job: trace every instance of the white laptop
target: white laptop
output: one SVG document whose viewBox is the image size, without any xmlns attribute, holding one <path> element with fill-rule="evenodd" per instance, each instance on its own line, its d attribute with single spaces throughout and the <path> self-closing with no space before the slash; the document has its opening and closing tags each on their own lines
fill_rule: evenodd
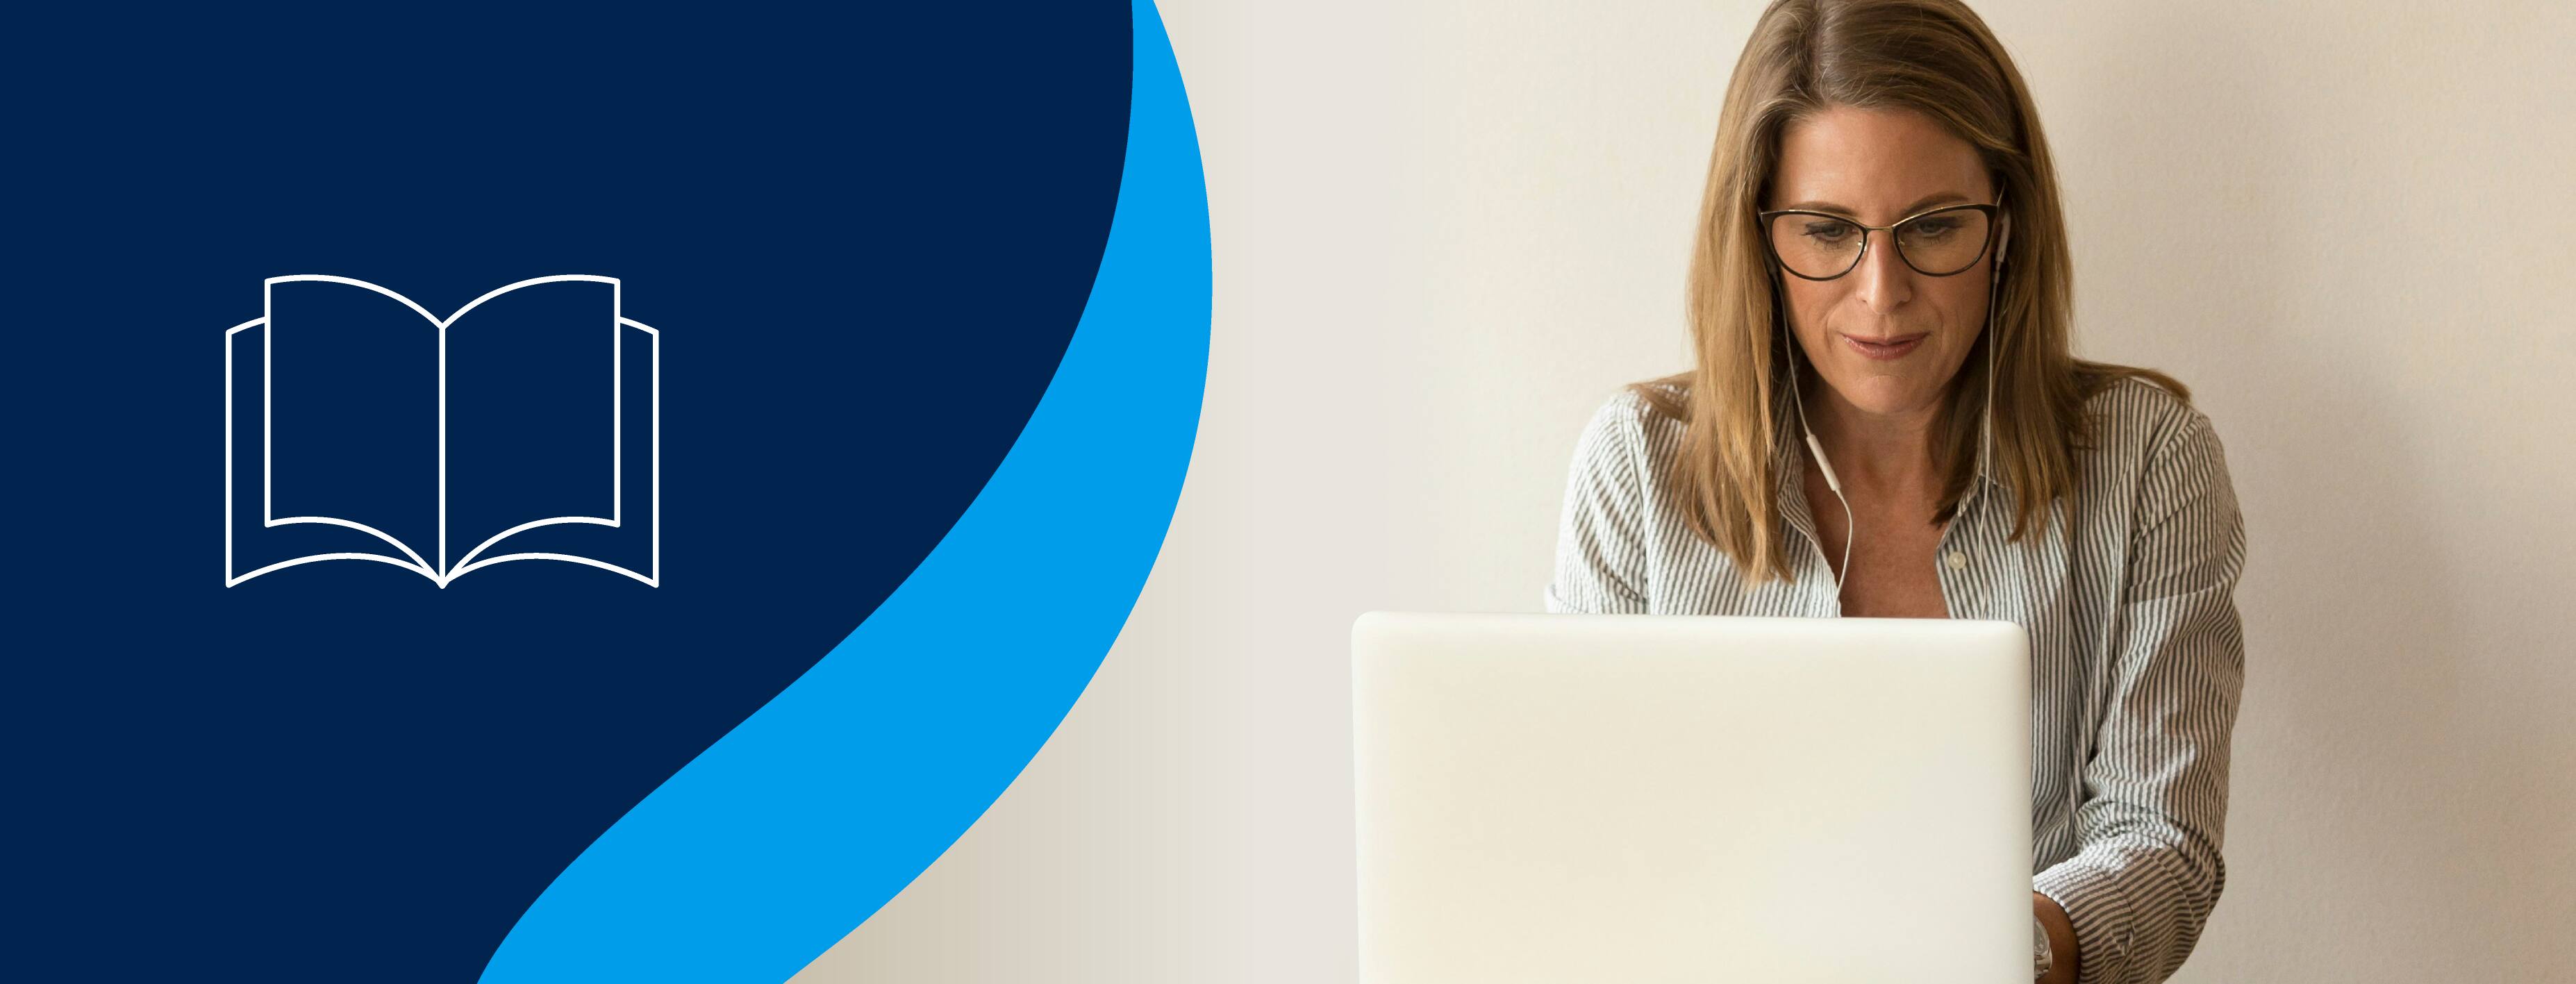
<svg viewBox="0 0 2576 984">
<path fill-rule="evenodd" d="M 2027 634 L 2012 622 L 1954 620 L 1379 613 L 1357 620 L 1353 648 L 1361 981 L 1371 984 L 1446 982 L 1885 982 L 1983 984 L 2028 979 L 2031 958 L 2030 705 Z"/>
</svg>

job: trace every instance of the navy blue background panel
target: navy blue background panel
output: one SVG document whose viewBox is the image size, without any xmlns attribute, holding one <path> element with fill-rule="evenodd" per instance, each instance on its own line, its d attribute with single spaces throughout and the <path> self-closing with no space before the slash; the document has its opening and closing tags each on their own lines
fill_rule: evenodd
<svg viewBox="0 0 2576 984">
<path fill-rule="evenodd" d="M 141 14 L 120 9 L 9 15 L 12 142 L 22 173 L 8 217 L 13 511 L 4 700 L 17 837 L 8 881 L 28 919 L 13 927 L 12 980 L 347 979 L 469 983 L 529 903 L 603 830 L 847 635 L 935 546 L 1011 446 L 1062 356 L 1089 294 L 1116 201 L 1129 104 L 1130 14 L 1126 4 L 1039 3 L 851 12 L 567 10 Z M 473 570 L 446 587 L 392 564 L 336 560 L 280 569 L 227 589 L 222 576 L 225 329 L 263 316 L 263 280 L 300 273 L 352 278 L 399 292 L 440 317 L 505 284 L 564 273 L 618 278 L 624 315 L 660 331 L 660 587 L 584 565 L 529 560 Z M 516 336 L 520 324 L 605 316 L 570 293 L 469 313 L 450 331 L 451 442 L 453 474 L 449 561 L 504 525 L 603 499 L 609 452 L 607 383 L 650 369 L 630 344 L 621 366 L 592 351 L 609 333 Z M 366 500 L 407 545 L 423 532 L 432 325 L 357 291 L 314 301 L 363 331 L 274 364 L 300 374 L 276 477 L 316 503 Z M 233 526 L 266 562 L 315 550 L 391 549 L 348 528 Z M 631 530 L 569 525 L 531 532 L 530 548 L 641 557 Z M 625 510 L 641 508 L 630 440 Z M 550 365 L 578 363 L 577 376 L 549 389 Z M 626 427 L 650 409 L 628 385 Z"/>
</svg>

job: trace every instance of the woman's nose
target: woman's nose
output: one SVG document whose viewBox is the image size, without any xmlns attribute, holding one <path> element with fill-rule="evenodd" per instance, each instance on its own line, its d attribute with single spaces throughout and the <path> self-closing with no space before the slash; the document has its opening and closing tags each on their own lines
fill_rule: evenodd
<svg viewBox="0 0 2576 984">
<path fill-rule="evenodd" d="M 1855 280 L 1853 289 L 1860 299 L 1876 312 L 1888 313 L 1910 300 L 1915 273 L 1902 259 L 1890 238 L 1881 238 L 1882 234 L 1874 234 L 1858 266 L 1848 275 Z"/>
</svg>

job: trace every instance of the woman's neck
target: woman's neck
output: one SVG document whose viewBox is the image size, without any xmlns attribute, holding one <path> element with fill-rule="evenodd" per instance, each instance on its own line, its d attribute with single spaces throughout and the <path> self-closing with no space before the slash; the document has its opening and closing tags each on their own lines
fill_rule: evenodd
<svg viewBox="0 0 2576 984">
<path fill-rule="evenodd" d="M 1801 390 L 1806 402 L 1806 421 L 1827 453 L 1840 484 L 1867 492 L 1908 494 L 1939 486 L 1931 452 L 1931 434 L 1939 414 L 1939 403 L 1891 414 L 1871 413 L 1853 405 L 1820 379 L 1810 374 L 1816 385 Z"/>
</svg>

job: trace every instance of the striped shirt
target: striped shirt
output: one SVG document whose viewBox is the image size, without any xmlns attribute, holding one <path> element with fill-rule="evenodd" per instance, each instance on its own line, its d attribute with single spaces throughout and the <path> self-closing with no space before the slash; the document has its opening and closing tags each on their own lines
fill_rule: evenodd
<svg viewBox="0 0 2576 984">
<path fill-rule="evenodd" d="M 2153 384 L 2124 378 L 2089 400 L 2095 447 L 2075 451 L 2075 496 L 2052 509 L 2045 530 L 2009 545 L 2015 492 L 1979 459 L 1979 479 L 1942 535 L 1934 571 L 1952 617 L 2012 621 L 2027 629 L 2033 650 L 2033 886 L 2068 911 L 2080 954 L 2080 984 L 2152 984 L 2170 977 L 2192 950 L 2223 888 L 2222 832 L 2227 800 L 2230 738 L 2242 686 L 2242 636 L 2232 596 L 2246 549 L 2242 523 L 2218 438 L 2205 415 Z M 1643 397 L 1625 389 L 1595 413 L 1578 441 L 1567 490 L 1554 573 L 1543 599 L 1549 612 L 1837 617 L 1841 603 L 1801 487 L 1803 446 L 1785 388 L 1774 414 L 1784 547 L 1795 578 L 1745 590 L 1729 557 L 1691 532 L 1666 491 L 1683 424 L 1652 412 Z"/>
</svg>

